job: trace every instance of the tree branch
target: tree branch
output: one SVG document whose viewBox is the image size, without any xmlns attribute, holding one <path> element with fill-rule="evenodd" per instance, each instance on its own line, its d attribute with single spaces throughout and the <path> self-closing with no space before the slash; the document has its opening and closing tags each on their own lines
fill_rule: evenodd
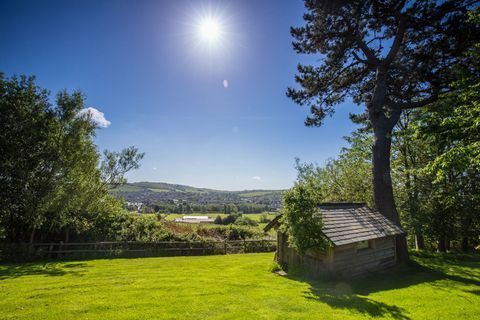
<svg viewBox="0 0 480 320">
<path fill-rule="evenodd" d="M 355 41 L 357 44 L 359 48 L 360 48 L 367 58 L 367 63 L 372 66 L 374 66 L 378 65 L 379 62 L 378 59 L 374 53 L 358 35 L 354 37 Z"/>
<path fill-rule="evenodd" d="M 400 48 L 403 41 L 404 36 L 406 28 L 406 20 L 407 20 L 405 15 L 400 15 L 398 28 L 397 31 L 394 41 L 390 50 L 383 62 L 384 65 L 387 66 L 393 61 L 397 54 Z"/>
</svg>

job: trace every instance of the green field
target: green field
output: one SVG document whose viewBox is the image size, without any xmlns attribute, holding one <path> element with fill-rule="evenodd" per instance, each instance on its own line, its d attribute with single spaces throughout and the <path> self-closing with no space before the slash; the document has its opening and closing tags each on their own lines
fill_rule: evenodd
<svg viewBox="0 0 480 320">
<path fill-rule="evenodd" d="M 401 269 L 361 280 L 346 282 L 312 281 L 296 277 L 280 277 L 268 271 L 274 254 L 248 254 L 244 255 L 100 260 L 65 262 L 56 262 L 0 266 L 0 319 L 365 319 L 372 318 L 407 319 L 477 319 L 480 312 L 480 264 L 478 255 L 466 257 L 430 255 L 414 256 L 414 264 Z"/>
</svg>

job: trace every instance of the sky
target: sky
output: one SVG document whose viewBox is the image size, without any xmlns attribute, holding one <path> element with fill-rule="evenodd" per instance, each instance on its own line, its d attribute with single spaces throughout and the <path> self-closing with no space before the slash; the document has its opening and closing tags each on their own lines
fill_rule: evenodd
<svg viewBox="0 0 480 320">
<path fill-rule="evenodd" d="M 260 1 L 256 0 L 220 1 L 149 1 L 143 0 L 48 1 L 0 0 L 0 71 L 9 77 L 15 74 L 36 75 L 38 85 L 51 91 L 53 95 L 60 90 L 81 90 L 86 96 L 86 107 L 99 126 L 95 140 L 99 150 L 108 149 L 114 151 L 133 144 L 146 154 L 139 169 L 127 175 L 129 182 L 142 181 L 165 182 L 227 190 L 262 189 L 282 189 L 291 187 L 295 179 L 294 159 L 321 164 L 336 156 L 346 144 L 342 137 L 350 134 L 355 128 L 348 117 L 349 112 L 361 112 L 361 107 L 348 102 L 338 106 L 335 115 L 318 128 L 305 127 L 304 121 L 308 113 L 307 108 L 299 106 L 284 95 L 288 86 L 295 86 L 294 77 L 298 63 L 319 64 L 321 57 L 295 54 L 291 45 L 290 26 L 302 26 L 304 9 L 302 1 Z"/>
</svg>

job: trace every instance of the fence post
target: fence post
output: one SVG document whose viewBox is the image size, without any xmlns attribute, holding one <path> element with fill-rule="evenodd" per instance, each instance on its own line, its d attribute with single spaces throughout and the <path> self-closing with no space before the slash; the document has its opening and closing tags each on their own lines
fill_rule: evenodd
<svg viewBox="0 0 480 320">
<path fill-rule="evenodd" d="M 246 240 L 244 238 L 243 240 L 244 254 L 248 253 L 247 252 Z"/>
<path fill-rule="evenodd" d="M 227 240 L 225 240 L 224 245 L 224 252 L 226 256 L 227 253 Z"/>
</svg>

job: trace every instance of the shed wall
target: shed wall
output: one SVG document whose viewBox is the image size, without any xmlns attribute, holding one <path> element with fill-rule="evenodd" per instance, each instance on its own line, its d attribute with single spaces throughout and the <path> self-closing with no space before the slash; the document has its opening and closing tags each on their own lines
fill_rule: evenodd
<svg viewBox="0 0 480 320">
<path fill-rule="evenodd" d="M 303 257 L 298 254 L 295 249 L 288 247 L 287 236 L 280 232 L 277 232 L 277 249 L 276 258 L 278 263 L 287 270 L 293 267 L 304 267 L 310 272 L 316 275 L 331 273 L 344 277 L 353 277 L 388 268 L 396 264 L 395 237 L 388 237 L 371 240 L 370 247 L 363 249 L 357 249 L 357 244 L 352 244 L 336 247 L 329 252 L 308 251 Z"/>
<path fill-rule="evenodd" d="M 293 267 L 303 267 L 307 268 L 309 272 L 316 274 L 321 274 L 330 271 L 331 267 L 331 252 L 322 252 L 309 250 L 303 257 L 299 255 L 295 249 L 288 246 L 288 237 L 284 234 L 280 232 L 277 232 L 277 247 L 276 258 L 278 263 L 286 270 Z"/>
<path fill-rule="evenodd" d="M 357 246 L 354 244 L 336 247 L 334 251 L 333 260 L 333 271 L 339 275 L 353 277 L 384 269 L 392 266 L 396 264 L 395 237 L 387 237 L 371 240 L 370 248 L 361 249 L 357 249 Z"/>
</svg>

